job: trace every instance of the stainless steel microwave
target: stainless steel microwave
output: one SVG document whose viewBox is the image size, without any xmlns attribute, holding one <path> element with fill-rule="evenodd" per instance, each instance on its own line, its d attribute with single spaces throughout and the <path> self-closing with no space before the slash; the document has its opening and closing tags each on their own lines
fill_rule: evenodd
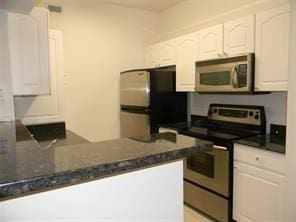
<svg viewBox="0 0 296 222">
<path fill-rule="evenodd" d="M 237 56 L 196 62 L 195 91 L 203 93 L 254 93 L 254 71 L 255 53 L 250 53 Z"/>
</svg>

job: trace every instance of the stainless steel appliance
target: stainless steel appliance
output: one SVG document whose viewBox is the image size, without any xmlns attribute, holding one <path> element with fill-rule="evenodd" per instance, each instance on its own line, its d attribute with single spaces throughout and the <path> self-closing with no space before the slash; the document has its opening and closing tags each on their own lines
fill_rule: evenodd
<svg viewBox="0 0 296 222">
<path fill-rule="evenodd" d="M 195 89 L 197 92 L 218 93 L 254 93 L 254 70 L 255 54 L 251 53 L 247 54 L 233 57 L 223 58 L 205 61 L 201 61 L 196 63 L 196 78 Z"/>
<path fill-rule="evenodd" d="M 233 174 L 232 170 L 233 164 L 233 140 L 265 133 L 266 127 L 266 120 L 264 107 L 260 106 L 243 106 L 233 105 L 211 104 L 209 108 L 207 119 L 205 120 L 193 122 L 190 127 L 179 129 L 179 133 L 211 141 L 214 143 L 213 151 L 208 153 L 197 155 L 186 159 L 184 167 L 184 201 L 189 205 L 200 210 L 219 221 L 225 222 L 232 221 L 232 182 Z"/>
<path fill-rule="evenodd" d="M 165 67 L 167 68 L 162 68 L 147 70 L 135 70 L 122 72 L 120 76 L 120 100 L 121 106 L 120 119 L 121 137 L 137 137 L 141 136 L 146 137 L 153 133 L 158 133 L 158 125 L 172 123 L 180 121 L 187 121 L 187 93 L 180 93 L 175 91 L 175 67 Z"/>
</svg>

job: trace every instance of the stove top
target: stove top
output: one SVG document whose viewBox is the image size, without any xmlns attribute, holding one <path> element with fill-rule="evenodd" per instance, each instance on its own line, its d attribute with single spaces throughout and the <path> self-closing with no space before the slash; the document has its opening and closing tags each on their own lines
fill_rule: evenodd
<svg viewBox="0 0 296 222">
<path fill-rule="evenodd" d="M 207 121 L 197 122 L 192 124 L 192 126 L 184 128 L 178 130 L 179 133 L 194 137 L 212 141 L 215 145 L 226 146 L 232 143 L 233 140 L 241 139 L 262 134 L 265 134 L 266 126 L 266 121 L 264 107 L 260 106 L 231 105 L 215 104 L 211 104 L 208 112 Z"/>
</svg>

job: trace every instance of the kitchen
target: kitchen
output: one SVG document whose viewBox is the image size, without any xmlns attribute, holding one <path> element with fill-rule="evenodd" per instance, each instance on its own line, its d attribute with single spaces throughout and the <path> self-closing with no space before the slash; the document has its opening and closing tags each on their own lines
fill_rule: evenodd
<svg viewBox="0 0 296 222">
<path fill-rule="evenodd" d="M 151 45 L 175 38 L 179 39 L 191 36 L 199 30 L 204 30 L 209 27 L 224 24 L 224 30 L 228 21 L 229 23 L 234 20 L 256 14 L 254 19 L 258 19 L 257 13 L 274 9 L 289 3 L 289 1 L 222 1 L 207 4 L 203 1 L 185 1 L 160 12 L 156 10 L 144 10 L 111 4 L 103 1 L 99 4 L 94 1 L 75 1 L 46 1 L 37 3 L 42 7 L 46 7 L 48 4 L 62 6 L 62 13 L 54 12 L 49 12 L 49 30 L 62 30 L 63 46 L 57 47 L 59 51 L 56 55 L 64 54 L 63 61 L 55 67 L 62 72 L 57 79 L 50 80 L 57 83 L 50 85 L 57 90 L 50 90 L 57 93 L 49 97 L 14 96 L 14 101 L 6 100 L 7 104 L 1 111 L 6 119 L 10 117 L 20 119 L 26 125 L 66 121 L 66 127 L 91 142 L 115 139 L 120 138 L 120 130 L 119 73 L 128 70 L 151 68 L 144 64 L 145 48 L 149 51 Z M 286 112 L 287 88 L 275 88 L 282 87 L 281 82 L 273 88 L 267 88 L 267 91 L 275 91 L 271 94 L 249 95 L 229 95 L 188 93 L 188 118 L 192 115 L 207 116 L 209 104 L 215 103 L 223 104 L 260 105 L 265 107 L 267 121 L 266 126 L 268 131 L 271 123 L 281 125 L 288 125 Z M 190 46 L 180 53 L 187 53 L 183 64 L 177 66 L 177 79 L 179 74 L 178 67 L 188 68 L 182 77 L 179 90 L 189 92 L 194 91 L 195 60 L 190 63 L 190 67 L 186 67 L 195 51 Z M 1 53 L 1 67 L 9 73 L 8 58 L 5 49 L 8 45 L 3 36 L 1 40 L 4 48 Z M 61 39 L 61 35 L 57 32 L 53 34 L 49 33 L 50 41 Z M 146 1 L 145 7 L 152 7 L 151 1 Z M 288 60 L 286 55 L 280 57 L 284 63 Z M 5 91 L 5 96 L 10 96 L 9 87 Z M 3 82 L 10 82 L 9 77 L 5 76 Z M 257 47 L 257 41 L 253 41 L 253 50 Z M 262 87 L 268 87 L 269 80 L 265 85 L 264 78 Z M 286 160 L 289 163 L 288 149 L 287 147 Z M 288 193 L 285 201 L 290 202 Z M 256 58 L 260 56 L 255 50 Z M 8 33 L 2 29 L 0 33 Z M 185 82 L 193 80 L 193 84 Z M 293 205 L 289 204 L 286 209 Z M 5 22 L 5 18 L 0 20 Z M 5 25 L 0 26 L 5 29 Z"/>
</svg>

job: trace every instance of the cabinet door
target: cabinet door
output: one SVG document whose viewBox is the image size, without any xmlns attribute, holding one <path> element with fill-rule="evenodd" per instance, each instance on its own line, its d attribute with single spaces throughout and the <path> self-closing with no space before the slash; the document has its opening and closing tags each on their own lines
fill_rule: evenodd
<svg viewBox="0 0 296 222">
<path fill-rule="evenodd" d="M 280 222 L 284 221 L 283 215 L 284 211 L 284 176 L 268 171 L 267 171 L 234 161 L 234 178 L 233 209 L 233 219 L 240 222 Z"/>
<path fill-rule="evenodd" d="M 15 97 L 15 110 L 17 119 L 19 119 L 26 125 L 46 123 L 53 122 L 57 122 L 64 121 L 63 96 L 64 83 L 63 76 L 64 75 L 63 68 L 63 47 L 62 32 L 57 30 L 49 30 L 49 41 L 50 75 L 50 95 L 32 96 L 25 96 Z"/>
<path fill-rule="evenodd" d="M 256 46 L 255 50 L 256 56 L 255 83 L 255 91 L 287 91 L 288 69 L 289 41 L 290 9 L 289 5 L 256 14 Z"/>
<path fill-rule="evenodd" d="M 160 49 L 159 44 L 156 44 L 146 47 L 145 52 L 145 68 L 154 68 L 159 66 L 160 53 Z"/>
<path fill-rule="evenodd" d="M 32 95 L 49 94 L 50 90 L 49 85 L 49 72 L 48 27 L 48 10 L 41 8 L 34 8 L 30 15 L 25 15 L 9 13 L 8 16 L 10 50 L 11 68 L 13 84 L 13 91 L 14 95 Z"/>
<path fill-rule="evenodd" d="M 224 56 L 228 56 L 246 53 L 254 52 L 254 51 L 255 25 L 254 15 L 251 15 L 240 19 L 228 22 L 224 24 Z"/>
<path fill-rule="evenodd" d="M 201 30 L 199 33 L 199 60 L 204 60 L 222 57 L 223 51 L 223 25 L 222 24 Z"/>
<path fill-rule="evenodd" d="M 177 38 L 176 41 L 176 91 L 188 91 L 186 92 L 194 91 L 195 83 L 195 63 L 196 59 L 197 41 L 198 34 L 196 33 L 192 33 L 194 34 L 190 34 Z"/>
<path fill-rule="evenodd" d="M 176 54 L 175 45 L 175 39 L 172 39 L 159 44 L 160 55 L 159 64 L 159 65 L 163 67 L 164 66 L 168 66 L 175 65 L 175 58 Z"/>
</svg>

